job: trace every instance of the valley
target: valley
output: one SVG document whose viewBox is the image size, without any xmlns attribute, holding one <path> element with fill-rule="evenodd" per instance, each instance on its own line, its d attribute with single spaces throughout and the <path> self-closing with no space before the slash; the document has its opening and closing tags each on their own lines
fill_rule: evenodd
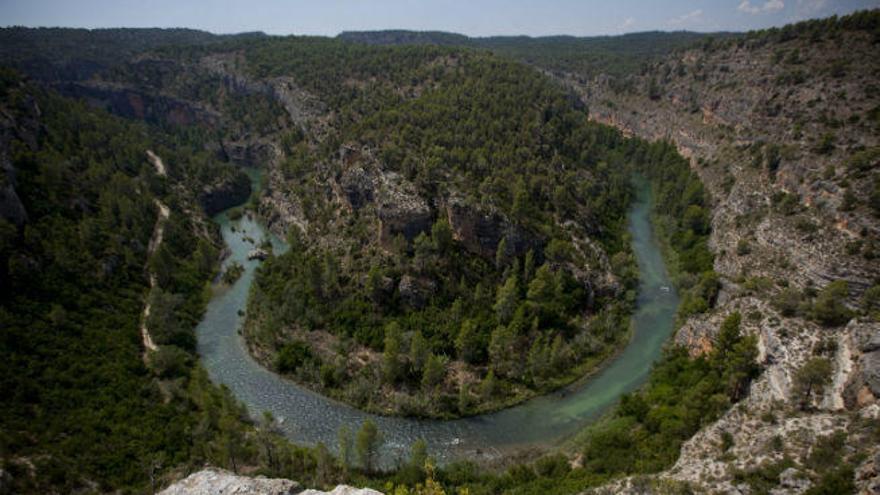
<svg viewBox="0 0 880 495">
<path fill-rule="evenodd" d="M 347 31 L 337 36 L 218 35 L 187 29 L 0 28 L 0 259 L 3 389 L 11 391 L 0 409 L 0 493 L 215 493 L 225 484 L 255 491 L 368 487 L 384 493 L 873 493 L 880 488 L 880 329 L 878 68 L 879 13 L 873 10 L 744 33 L 649 32 L 607 37 L 474 37 L 434 31 Z"/>
</svg>

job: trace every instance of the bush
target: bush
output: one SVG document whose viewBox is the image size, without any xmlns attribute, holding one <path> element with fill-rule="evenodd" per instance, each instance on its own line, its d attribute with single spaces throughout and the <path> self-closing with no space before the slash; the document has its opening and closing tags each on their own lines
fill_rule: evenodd
<svg viewBox="0 0 880 495">
<path fill-rule="evenodd" d="M 276 367 L 282 373 L 292 373 L 308 362 L 313 361 L 313 356 L 310 348 L 307 343 L 299 340 L 295 340 L 284 345 L 279 352 L 276 361 Z"/>
<path fill-rule="evenodd" d="M 775 309 L 780 312 L 783 316 L 790 317 L 794 316 L 798 314 L 802 305 L 804 298 L 800 291 L 794 288 L 786 288 L 781 291 L 773 298 L 772 303 Z"/>
<path fill-rule="evenodd" d="M 839 326 L 848 322 L 853 315 L 851 311 L 845 306 L 844 302 L 848 295 L 848 286 L 846 281 L 838 280 L 825 287 L 819 294 L 812 306 L 811 311 L 811 317 L 825 326 Z"/>
<path fill-rule="evenodd" d="M 185 351 L 172 345 L 160 346 L 156 351 L 149 353 L 149 366 L 155 375 L 163 379 L 167 379 L 185 376 L 188 374 L 190 365 L 190 355 Z"/>
</svg>

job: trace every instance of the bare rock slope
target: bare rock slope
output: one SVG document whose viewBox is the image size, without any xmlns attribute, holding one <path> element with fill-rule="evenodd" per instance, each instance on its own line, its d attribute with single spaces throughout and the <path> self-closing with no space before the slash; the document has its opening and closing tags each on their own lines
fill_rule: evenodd
<svg viewBox="0 0 880 495">
<path fill-rule="evenodd" d="M 628 478 L 597 491 L 612 493 L 650 493 L 678 483 L 715 493 L 756 493 L 755 474 L 767 477 L 773 493 L 803 493 L 818 482 L 815 465 L 819 450 L 834 444 L 838 457 L 854 463 L 854 482 L 861 493 L 880 493 L 880 453 L 875 436 L 880 414 L 878 379 L 880 328 L 876 310 L 865 299 L 866 291 L 880 282 L 880 204 L 880 139 L 877 34 L 843 22 L 831 22 L 832 30 L 801 25 L 679 52 L 651 66 L 642 75 L 623 80 L 600 77 L 588 82 L 568 77 L 589 107 L 591 118 L 645 139 L 667 139 L 675 143 L 711 192 L 714 200 L 712 245 L 724 289 L 714 310 L 688 319 L 674 338 L 695 356 L 710 351 L 721 321 L 734 310 L 742 313 L 744 332 L 757 336 L 763 372 L 752 386 L 748 397 L 686 443 L 675 466 L 649 478 Z M 838 280 L 846 282 L 842 303 L 855 316 L 846 323 L 824 321 L 807 307 L 809 299 Z M 805 403 L 795 384 L 798 371 L 812 358 L 826 358 L 832 367 L 827 385 Z"/>
</svg>

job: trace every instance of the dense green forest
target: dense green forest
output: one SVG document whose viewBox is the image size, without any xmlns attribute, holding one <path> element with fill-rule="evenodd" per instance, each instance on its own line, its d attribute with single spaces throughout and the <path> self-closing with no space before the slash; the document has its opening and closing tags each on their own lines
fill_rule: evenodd
<svg viewBox="0 0 880 495">
<path fill-rule="evenodd" d="M 28 216 L 21 225 L 0 218 L 0 328 L 1 385 L 6 394 L 0 408 L 0 453 L 14 493 L 71 492 L 92 485 L 98 491 L 142 487 L 168 469 L 208 462 L 229 465 L 230 436 L 245 435 L 245 413 L 229 394 L 211 384 L 196 362 L 193 331 L 206 301 L 205 283 L 214 272 L 218 251 L 214 234 L 197 235 L 199 217 L 182 213 L 193 208 L 194 200 L 180 190 L 199 190 L 204 175 L 216 179 L 236 172 L 204 155 L 201 144 L 190 136 L 161 134 L 141 124 L 122 120 L 24 82 L 12 70 L 0 71 L 0 105 L 9 120 L 2 125 L 3 149 L 15 176 L 4 174 L 4 186 L 11 180 Z M 159 349 L 144 360 L 138 325 L 148 292 L 146 269 L 158 274 L 150 323 Z M 172 206 L 161 248 L 148 260 L 147 245 L 158 216 L 155 198 Z M 169 178 L 158 177 L 146 156 L 147 149 L 154 150 L 169 162 Z"/>
<path fill-rule="evenodd" d="M 444 47 L 371 47 L 330 40 L 286 39 L 255 46 L 248 58 L 251 70 L 258 75 L 290 75 L 332 102 L 337 131 L 319 142 L 302 135 L 290 141 L 291 153 L 281 167 L 297 196 L 310 203 L 318 221 L 329 216 L 322 213 L 339 207 L 325 201 L 322 187 L 329 175 L 308 164 L 333 162 L 341 145 L 374 153 L 385 177 L 395 173 L 413 186 L 415 200 L 434 205 L 456 201 L 485 208 L 512 228 L 489 252 L 475 252 L 458 239 L 446 207 L 433 208 L 424 228 L 394 233 L 377 247 L 373 225 L 360 210 L 341 226 L 345 240 L 329 245 L 309 241 L 317 232 L 288 232 L 291 250 L 261 266 L 252 294 L 246 335 L 255 348 L 274 350 L 271 365 L 334 396 L 370 410 L 434 416 L 473 414 L 502 406 L 575 379 L 626 339 L 628 302 L 615 292 L 595 293 L 579 270 L 584 266 L 604 270 L 592 253 L 573 243 L 567 224 L 574 224 L 618 258 L 622 291 L 635 289 L 627 246 L 621 239 L 629 189 L 622 151 L 613 149 L 623 141 L 617 132 L 591 123 L 567 93 L 530 68 L 491 56 Z M 343 357 L 364 348 L 374 356 L 370 365 L 353 370 Z M 427 293 L 423 301 L 412 301 L 405 287 L 410 282 Z M 340 352 L 320 352 L 315 339 L 325 335 Z M 345 82 L 351 80 L 370 79 L 366 90 Z M 463 383 L 454 383 L 450 370 L 463 370 Z M 377 377 L 386 387 L 375 388 Z M 280 57 L 294 52 L 303 56 Z"/>
<path fill-rule="evenodd" d="M 646 32 L 612 36 L 579 37 L 569 36 L 555 36 L 539 37 L 517 36 L 469 37 L 453 33 L 389 30 L 389 31 L 343 32 L 338 37 L 345 40 L 368 44 L 397 45 L 402 44 L 456 46 L 483 49 L 555 72 L 573 73 L 586 78 L 590 78 L 602 74 L 618 77 L 636 73 L 648 62 L 658 57 L 707 39 L 722 39 L 735 35 L 726 33 L 707 34 L 683 31 L 679 32 Z"/>
<path fill-rule="evenodd" d="M 230 38 L 260 37 L 262 33 L 245 33 L 226 36 L 190 29 L 106 29 L 36 28 L 12 27 L 0 29 L 0 57 L 6 65 L 10 65 L 36 79 L 47 81 L 87 79 L 130 58 L 139 53 L 169 45 L 202 45 L 220 42 Z"/>
</svg>

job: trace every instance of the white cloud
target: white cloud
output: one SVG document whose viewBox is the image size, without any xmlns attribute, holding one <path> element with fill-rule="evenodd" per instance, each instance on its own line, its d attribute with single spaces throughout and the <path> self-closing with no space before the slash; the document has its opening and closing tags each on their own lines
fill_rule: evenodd
<svg viewBox="0 0 880 495">
<path fill-rule="evenodd" d="M 702 9 L 696 9 L 696 10 L 668 20 L 668 24 L 674 26 L 680 26 L 701 20 L 703 12 Z"/>
<path fill-rule="evenodd" d="M 751 0 L 742 0 L 742 1 L 737 8 L 737 10 L 751 14 L 768 13 L 781 11 L 785 6 L 783 0 L 768 0 L 762 5 L 752 5 Z"/>
<path fill-rule="evenodd" d="M 625 31 L 630 28 L 636 23 L 635 18 L 631 17 L 627 17 L 617 28 L 621 31 Z"/>
</svg>

